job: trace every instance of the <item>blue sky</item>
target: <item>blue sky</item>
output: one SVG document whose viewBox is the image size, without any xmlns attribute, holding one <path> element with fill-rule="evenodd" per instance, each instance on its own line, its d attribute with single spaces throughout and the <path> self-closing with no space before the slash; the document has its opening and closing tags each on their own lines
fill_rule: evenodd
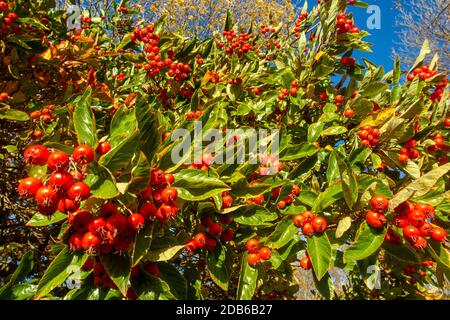
<svg viewBox="0 0 450 320">
<path fill-rule="evenodd" d="M 364 39 L 373 44 L 372 49 L 374 53 L 355 52 L 355 57 L 359 58 L 363 57 L 379 65 L 383 65 L 386 71 L 393 69 L 392 50 L 394 48 L 397 36 L 395 32 L 395 19 L 397 11 L 394 6 L 394 1 L 386 0 L 366 0 L 364 1 L 370 5 L 377 5 L 380 9 L 381 23 L 381 27 L 378 31 L 377 29 L 369 30 L 367 26 L 367 21 L 371 14 L 366 11 L 367 9 L 350 6 L 347 9 L 354 14 L 356 27 L 368 31 L 371 35 Z M 308 0 L 309 8 L 317 4 L 317 0 Z M 293 3 L 303 6 L 304 0 L 298 0 Z"/>
</svg>

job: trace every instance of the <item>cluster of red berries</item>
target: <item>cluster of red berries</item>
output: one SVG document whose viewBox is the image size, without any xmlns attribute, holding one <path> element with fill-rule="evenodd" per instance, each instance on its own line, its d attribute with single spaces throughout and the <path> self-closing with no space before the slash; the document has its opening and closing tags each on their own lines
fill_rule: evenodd
<svg viewBox="0 0 450 320">
<path fill-rule="evenodd" d="M 196 56 L 197 62 L 198 65 L 202 65 L 204 63 L 204 59 L 203 61 L 201 54 L 197 54 Z"/>
<path fill-rule="evenodd" d="M 359 33 L 360 31 L 359 29 L 354 26 L 354 24 L 353 20 L 348 17 L 346 13 L 342 12 L 337 15 L 337 19 L 336 21 L 338 30 L 337 30 L 339 34 L 351 32 L 349 33 Z"/>
<path fill-rule="evenodd" d="M 417 68 L 413 70 L 413 72 L 408 75 L 407 78 L 408 81 L 413 81 L 416 76 L 421 80 L 426 80 L 438 74 L 438 71 L 436 70 L 430 70 L 429 66 L 425 65 L 420 68 Z"/>
<path fill-rule="evenodd" d="M 437 150 L 441 149 L 446 152 L 447 150 L 448 152 L 449 148 L 447 145 L 446 146 L 442 134 L 438 133 L 433 137 L 434 145 L 428 147 L 428 151 L 433 153 L 439 151 Z"/>
<path fill-rule="evenodd" d="M 371 148 L 375 146 L 379 143 L 378 139 L 380 135 L 380 133 L 379 129 L 375 128 L 371 128 L 371 127 L 366 125 L 366 126 L 361 127 L 360 131 L 358 133 L 359 138 L 360 137 L 361 141 L 359 142 L 360 146 L 367 147 Z"/>
<path fill-rule="evenodd" d="M 383 195 L 377 194 L 372 197 L 370 203 L 372 210 L 367 211 L 365 218 L 367 222 L 371 227 L 378 228 L 382 228 L 387 221 L 387 219 L 384 214 L 387 210 L 389 205 L 389 200 Z"/>
<path fill-rule="evenodd" d="M 306 252 L 306 256 L 301 259 L 300 260 L 300 265 L 304 270 L 308 270 L 312 268 L 312 263 L 309 256 L 308 252 Z"/>
<path fill-rule="evenodd" d="M 186 249 L 189 252 L 193 252 L 200 248 L 204 248 L 211 252 L 217 246 L 217 242 L 220 238 L 223 242 L 227 242 L 231 241 L 234 237 L 234 231 L 229 227 L 224 227 L 231 225 L 233 222 L 232 218 L 227 216 L 220 217 L 220 223 L 216 222 L 210 217 L 203 217 L 201 220 L 201 225 L 205 230 L 205 232 L 199 232 L 194 235 L 193 238 L 186 243 L 187 246 Z"/>
<path fill-rule="evenodd" d="M 435 90 L 431 95 L 430 98 L 433 103 L 436 101 L 441 101 L 444 91 L 444 90 L 447 85 L 447 83 L 448 81 L 446 76 L 444 76 L 441 81 L 441 82 L 437 84 L 434 86 Z"/>
<path fill-rule="evenodd" d="M 254 50 L 252 43 L 249 41 L 253 36 L 252 34 L 244 33 L 239 34 L 239 36 L 236 35 L 235 31 L 232 29 L 228 31 L 223 31 L 223 35 L 230 44 L 226 47 L 225 52 L 230 55 L 234 53 L 241 57 L 244 53 Z"/>
<path fill-rule="evenodd" d="M 64 213 L 72 212 L 78 209 L 81 201 L 87 199 L 90 195 L 90 187 L 83 182 L 84 176 L 76 166 L 79 165 L 86 170 L 86 165 L 94 161 L 95 155 L 94 149 L 87 145 L 82 144 L 75 147 L 70 158 L 68 154 L 62 151 L 56 150 L 50 152 L 45 146 L 39 145 L 30 146 L 24 152 L 24 157 L 27 164 L 39 166 L 46 164 L 48 169 L 52 172 L 43 186 L 42 180 L 32 177 L 28 177 L 19 181 L 18 191 L 20 196 L 26 198 L 35 198 L 39 212 L 45 215 L 52 215 L 58 210 Z M 72 164 L 73 169 L 69 173 L 69 168 Z"/>
<path fill-rule="evenodd" d="M 298 17 L 295 23 L 294 31 L 294 35 L 295 37 L 299 37 L 301 28 L 301 23 L 308 18 L 308 13 L 306 12 L 302 12 Z"/>
<path fill-rule="evenodd" d="M 190 111 L 186 114 L 186 118 L 189 119 L 198 119 L 203 115 L 203 111 L 202 110 L 198 110 L 196 111 Z"/>
<path fill-rule="evenodd" d="M 56 106 L 52 105 L 47 106 L 47 107 L 40 110 L 37 110 L 33 111 L 29 114 L 31 121 L 39 119 L 46 123 L 50 123 L 54 118 L 53 117 L 53 112 Z"/>
<path fill-rule="evenodd" d="M 279 201 L 278 200 L 277 206 L 279 209 L 283 209 L 294 201 L 294 198 L 298 196 L 299 195 L 301 190 L 299 186 L 294 184 L 292 187 L 292 190 L 290 194 L 283 199 Z M 277 200 L 280 195 L 281 189 L 281 187 L 278 187 L 273 189 L 271 193 L 273 198 Z"/>
<path fill-rule="evenodd" d="M 313 212 L 309 211 L 305 211 L 304 213 L 297 215 L 293 216 L 293 222 L 296 227 L 301 228 L 302 232 L 305 236 L 312 236 L 314 233 L 318 235 L 322 234 L 327 228 L 327 222 L 325 218 L 321 216 L 316 216 Z"/>
<path fill-rule="evenodd" d="M 98 262 L 95 262 L 92 258 L 88 258 L 81 268 L 84 272 L 89 272 L 93 270 L 94 279 L 93 279 L 95 287 L 102 289 L 106 289 L 110 288 L 113 289 L 117 289 L 117 287 L 111 278 L 107 273 L 102 263 Z"/>
<path fill-rule="evenodd" d="M 156 218 L 162 222 L 166 222 L 177 216 L 179 210 L 177 205 L 175 203 L 178 197 L 178 191 L 170 185 L 174 183 L 174 176 L 169 173 L 164 173 L 164 171 L 158 168 L 151 169 L 150 182 L 149 186 L 140 194 L 140 198 L 147 198 L 152 197 L 153 201 L 147 201 L 139 208 L 139 213 L 144 216 L 148 216 L 152 221 Z"/>
<path fill-rule="evenodd" d="M 280 94 L 278 95 L 278 99 L 282 101 L 283 100 L 289 95 L 293 96 L 294 97 L 297 95 L 298 91 L 299 83 L 297 80 L 293 80 L 291 83 L 291 87 L 290 89 L 282 88 L 280 90 Z"/>
<path fill-rule="evenodd" d="M 420 157 L 420 152 L 416 149 L 415 148 L 417 144 L 417 140 L 411 139 L 404 145 L 406 146 L 402 147 L 400 153 L 398 157 L 398 161 L 402 164 L 406 164 L 407 163 L 409 159 L 416 159 Z"/>
<path fill-rule="evenodd" d="M 344 101 L 344 99 L 345 99 L 343 95 L 338 94 L 338 95 L 335 96 L 334 101 L 335 105 L 339 107 Z"/>
<path fill-rule="evenodd" d="M 264 203 L 265 199 L 264 194 L 260 194 L 255 197 L 247 199 L 246 200 L 246 204 L 249 205 L 261 205 Z M 252 181 L 250 184 L 250 186 L 255 186 L 262 183 L 259 181 Z"/>
<path fill-rule="evenodd" d="M 14 12 L 9 12 L 7 15 L 3 14 L 3 21 L 5 24 L 6 29 L 5 31 L 9 30 L 9 27 L 19 18 L 17 14 Z M 4 1 L 0 1 L 0 10 L 3 11 L 7 11 L 9 8 L 8 4 Z"/>
<path fill-rule="evenodd" d="M 68 222 L 70 226 L 69 232 L 70 234 L 68 241 L 69 246 L 72 251 L 86 251 L 90 253 L 98 253 L 107 254 L 113 251 L 122 252 L 128 249 L 133 241 L 135 232 L 143 226 L 144 220 L 138 221 L 131 215 L 127 217 L 119 211 L 117 207 L 112 203 L 107 203 L 100 206 L 99 214 L 95 216 L 90 212 L 86 210 L 78 210 L 68 215 Z"/>
<path fill-rule="evenodd" d="M 243 81 L 242 78 L 238 77 L 239 78 L 230 79 L 228 80 L 228 84 L 233 85 L 241 85 Z"/>
<path fill-rule="evenodd" d="M 179 81 L 187 79 L 189 73 L 192 71 L 190 65 L 179 62 L 177 63 L 172 63 L 169 65 L 169 69 L 167 73 L 170 77 L 173 77 L 175 81 L 179 82 Z"/>
<path fill-rule="evenodd" d="M 406 276 L 410 277 L 411 284 L 412 283 L 416 283 L 417 279 L 416 278 L 417 276 L 421 277 L 425 277 L 427 272 L 423 270 L 419 270 L 423 267 L 428 268 L 432 266 L 434 262 L 432 259 L 428 259 L 430 260 L 423 260 L 422 265 L 414 266 L 416 265 L 409 264 L 405 265 L 403 269 L 403 274 Z"/>
<path fill-rule="evenodd" d="M 355 64 L 356 63 L 356 59 L 352 57 L 343 56 L 341 59 L 341 64 L 348 67 L 353 67 Z"/>
<path fill-rule="evenodd" d="M 255 172 L 256 176 L 264 176 L 273 175 L 283 170 L 283 163 L 279 161 L 275 155 L 273 154 L 266 155 L 262 154 L 259 154 L 259 167 L 257 172 Z"/>
<path fill-rule="evenodd" d="M 442 228 L 431 224 L 431 221 L 434 219 L 435 211 L 434 207 L 428 204 L 422 203 L 404 202 L 394 209 L 396 214 L 392 219 L 392 223 L 397 227 L 402 229 L 404 238 L 410 243 L 413 248 L 418 249 L 422 249 L 426 248 L 428 242 L 426 238 L 429 237 L 435 241 L 442 242 L 446 240 L 447 235 L 446 231 Z M 394 243 L 400 243 L 401 241 L 399 234 L 394 235 L 395 230 L 390 232 L 389 242 Z"/>
<path fill-rule="evenodd" d="M 81 28 L 84 29 L 89 29 L 89 28 L 92 23 L 92 19 L 89 17 L 81 16 L 80 19 L 82 23 Z"/>
<path fill-rule="evenodd" d="M 210 153 L 205 153 L 207 154 L 203 154 L 202 158 L 198 161 L 194 161 L 194 163 L 189 166 L 188 169 L 197 169 L 205 171 L 208 171 L 209 167 L 212 163 L 214 159 L 213 155 Z"/>
<path fill-rule="evenodd" d="M 260 28 L 261 33 L 265 35 L 266 34 L 271 32 L 273 33 L 275 32 L 275 28 L 271 28 L 263 24 L 262 25 L 261 23 Z"/>
<path fill-rule="evenodd" d="M 271 249 L 265 246 L 259 248 L 259 243 L 257 239 L 256 238 L 252 238 L 246 242 L 246 247 L 248 251 L 248 256 L 247 260 L 249 265 L 253 267 L 255 267 L 261 263 L 261 259 L 264 260 L 269 260 L 271 256 Z"/>
</svg>

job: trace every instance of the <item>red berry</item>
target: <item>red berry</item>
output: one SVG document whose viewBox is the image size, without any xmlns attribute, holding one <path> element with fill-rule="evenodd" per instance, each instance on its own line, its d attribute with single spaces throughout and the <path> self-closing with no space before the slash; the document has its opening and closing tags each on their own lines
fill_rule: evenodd
<svg viewBox="0 0 450 320">
<path fill-rule="evenodd" d="M 372 227 L 377 228 L 382 228 L 384 224 L 386 221 L 386 219 L 384 215 L 375 211 L 368 211 L 365 218 L 366 218 L 367 223 Z"/>
<path fill-rule="evenodd" d="M 431 205 L 422 203 L 420 203 L 416 205 L 415 209 L 421 211 L 425 214 L 427 218 L 433 219 L 435 215 L 435 209 Z"/>
<path fill-rule="evenodd" d="M 226 229 L 222 232 L 221 237 L 221 239 L 226 242 L 233 240 L 234 236 L 234 232 L 230 229 Z"/>
<path fill-rule="evenodd" d="M 407 214 L 407 218 L 410 223 L 411 224 L 417 228 L 421 227 L 424 223 L 426 218 L 425 214 L 421 211 L 417 210 L 413 210 Z"/>
<path fill-rule="evenodd" d="M 406 227 L 409 223 L 407 218 L 403 215 L 397 215 L 393 217 L 392 222 L 394 225 L 400 228 L 402 228 Z"/>
<path fill-rule="evenodd" d="M 99 143 L 96 149 L 96 151 L 99 155 L 103 155 L 110 151 L 111 150 L 111 146 L 109 142 L 104 141 Z"/>
<path fill-rule="evenodd" d="M 205 247 L 207 240 L 207 238 L 205 234 L 201 233 L 197 233 L 193 238 L 195 246 L 198 248 L 202 248 Z"/>
<path fill-rule="evenodd" d="M 22 179 L 19 183 L 18 190 L 19 196 L 23 198 L 31 198 L 35 196 L 38 190 L 42 187 L 42 183 L 40 180 L 33 177 L 29 177 Z"/>
<path fill-rule="evenodd" d="M 435 227 L 431 232 L 431 238 L 436 241 L 442 242 L 446 239 L 447 235 L 445 230 L 443 228 L 439 227 Z"/>
<path fill-rule="evenodd" d="M 314 218 L 314 214 L 310 211 L 306 211 L 301 215 L 303 215 L 305 223 L 310 223 L 312 222 Z"/>
<path fill-rule="evenodd" d="M 381 195 L 376 195 L 372 197 L 371 201 L 371 205 L 372 209 L 378 212 L 382 212 L 386 211 L 389 205 L 389 201 L 388 200 L 385 196 Z"/>
<path fill-rule="evenodd" d="M 312 264 L 309 256 L 308 255 L 306 256 L 300 260 L 300 265 L 304 270 L 308 270 L 312 268 Z"/>
<path fill-rule="evenodd" d="M 420 236 L 424 237 L 428 237 L 431 233 L 433 229 L 433 227 L 430 223 L 426 222 L 419 228 Z"/>
<path fill-rule="evenodd" d="M 197 247 L 194 240 L 191 240 L 187 242 L 186 245 L 187 246 L 186 249 L 188 252 L 194 252 L 197 248 Z"/>
<path fill-rule="evenodd" d="M 83 249 L 82 242 L 83 237 L 81 234 L 78 233 L 72 234 L 69 239 L 69 246 L 70 250 L 75 251 L 79 251 Z"/>
<path fill-rule="evenodd" d="M 50 185 L 46 185 L 39 188 L 36 192 L 36 201 L 39 206 L 49 207 L 50 206 L 56 206 L 59 200 L 59 198 L 58 193 L 56 189 Z"/>
<path fill-rule="evenodd" d="M 248 256 L 247 261 L 248 259 L 248 264 L 253 267 L 256 267 L 260 262 L 260 255 L 259 257 L 258 253 L 249 253 Z"/>
<path fill-rule="evenodd" d="M 165 182 L 165 177 L 164 172 L 160 169 L 152 169 L 150 179 L 152 187 L 153 186 L 157 186 L 164 182 Z"/>
<path fill-rule="evenodd" d="M 74 212 L 79 209 L 79 203 L 76 202 L 71 199 L 65 197 L 63 198 L 62 198 L 58 201 L 57 210 L 63 213 L 69 214 L 68 213 Z"/>
<path fill-rule="evenodd" d="M 145 223 L 145 219 L 144 218 L 141 214 L 137 213 L 134 213 L 128 216 L 128 224 L 132 230 L 138 231 L 139 230 L 143 227 Z"/>
<path fill-rule="evenodd" d="M 106 224 L 106 220 L 102 217 L 98 216 L 100 217 L 96 217 L 91 220 L 88 225 L 88 230 L 93 233 L 100 235 L 104 232 Z"/>
<path fill-rule="evenodd" d="M 413 247 L 413 248 L 418 249 L 425 249 L 428 243 L 426 239 L 420 236 L 410 242 Z"/>
<path fill-rule="evenodd" d="M 42 165 L 46 164 L 49 156 L 49 152 L 47 148 L 41 145 L 33 145 L 35 146 L 28 147 L 24 152 L 24 156 L 25 160 L 28 164 L 35 165 Z"/>
<path fill-rule="evenodd" d="M 414 241 L 416 239 L 420 236 L 420 231 L 415 227 L 411 225 L 409 225 L 404 228 L 403 229 L 403 235 L 406 239 Z"/>
<path fill-rule="evenodd" d="M 270 248 L 266 247 L 262 247 L 259 251 L 258 253 L 261 259 L 265 260 L 269 260 L 271 256 L 271 252 Z"/>
<path fill-rule="evenodd" d="M 314 218 L 312 222 L 313 231 L 319 234 L 323 233 L 326 230 L 327 226 L 327 221 L 322 217 L 318 216 Z"/>
<path fill-rule="evenodd" d="M 97 247 L 101 244 L 101 239 L 95 234 L 91 232 L 86 232 L 83 237 L 82 240 L 82 246 L 84 250 L 88 251 L 93 249 Z"/>
<path fill-rule="evenodd" d="M 253 238 L 254 239 L 249 239 L 246 243 L 246 247 L 250 254 L 251 253 L 257 253 L 258 251 L 259 244 L 257 239 Z"/>
<path fill-rule="evenodd" d="M 70 161 L 69 157 L 65 152 L 61 151 L 53 151 L 48 157 L 47 164 L 49 169 L 53 171 L 54 171 L 58 170 L 63 171 L 67 169 L 70 163 Z"/>
<path fill-rule="evenodd" d="M 152 220 L 156 217 L 156 213 L 158 209 L 152 202 L 148 201 L 144 203 L 140 206 L 139 213 L 143 216 L 145 220 L 151 219 Z"/>
<path fill-rule="evenodd" d="M 72 155 L 73 160 L 77 163 L 81 165 L 85 165 L 91 163 L 94 159 L 94 149 L 88 145 L 82 144 L 83 145 L 79 145 L 73 150 Z"/>
<path fill-rule="evenodd" d="M 127 227 L 127 219 L 122 213 L 118 212 L 113 214 L 108 218 L 107 217 L 106 229 L 113 232 L 122 233 Z"/>
<path fill-rule="evenodd" d="M 176 201 L 178 194 L 176 189 L 171 187 L 166 187 L 168 188 L 163 189 L 161 193 L 161 197 L 162 201 L 166 204 L 170 204 Z"/>
<path fill-rule="evenodd" d="M 86 199 L 89 198 L 90 194 L 90 187 L 86 184 L 83 182 L 76 182 L 69 188 L 67 193 L 69 198 L 78 202 Z"/>
<path fill-rule="evenodd" d="M 305 236 L 309 236 L 313 235 L 314 231 L 314 229 L 311 223 L 305 223 L 302 227 L 302 232 Z"/>
<path fill-rule="evenodd" d="M 205 248 L 209 251 L 215 250 L 213 249 L 217 246 L 217 242 L 216 239 L 212 238 L 207 238 L 205 246 Z"/>
<path fill-rule="evenodd" d="M 294 225 L 298 228 L 302 227 L 304 225 L 305 221 L 305 217 L 302 215 L 295 215 L 293 218 Z"/>
<path fill-rule="evenodd" d="M 69 223 L 76 232 L 83 233 L 87 231 L 88 231 L 88 227 L 93 218 L 92 214 L 88 211 L 84 210 L 78 210 L 68 216 L 68 221 Z"/>
<path fill-rule="evenodd" d="M 50 175 L 48 182 L 48 184 L 52 186 L 56 189 L 59 190 L 66 191 L 73 185 L 74 181 L 74 180 L 71 174 L 65 171 L 56 171 Z"/>
</svg>

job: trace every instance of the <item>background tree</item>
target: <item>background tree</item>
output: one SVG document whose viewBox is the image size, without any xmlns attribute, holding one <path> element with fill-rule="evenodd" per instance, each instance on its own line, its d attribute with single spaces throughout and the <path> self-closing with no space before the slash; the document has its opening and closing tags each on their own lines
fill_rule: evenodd
<svg viewBox="0 0 450 320">
<path fill-rule="evenodd" d="M 398 52 L 406 63 L 412 65 L 425 39 L 429 39 L 432 52 L 438 53 L 440 58 L 440 68 L 448 70 L 450 66 L 450 2 L 445 0 L 398 0 L 396 7 L 398 10 L 396 23 L 399 27 L 398 36 L 399 34 Z"/>
</svg>

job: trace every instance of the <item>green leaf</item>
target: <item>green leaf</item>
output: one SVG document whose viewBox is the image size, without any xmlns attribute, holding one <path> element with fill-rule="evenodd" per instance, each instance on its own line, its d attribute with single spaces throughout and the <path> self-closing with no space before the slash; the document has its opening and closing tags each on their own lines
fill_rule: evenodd
<svg viewBox="0 0 450 320">
<path fill-rule="evenodd" d="M 283 155 L 281 156 L 280 160 L 285 161 L 289 161 L 298 159 L 306 157 L 313 155 L 319 151 L 319 148 L 315 145 L 314 144 L 305 142 L 299 145 L 288 148 L 283 151 Z"/>
<path fill-rule="evenodd" d="M 177 245 L 175 246 L 166 248 L 162 248 L 148 252 L 146 256 L 145 255 L 144 260 L 149 261 L 157 262 L 160 261 L 167 261 L 171 259 L 177 255 L 180 251 L 186 247 L 185 245 Z"/>
<path fill-rule="evenodd" d="M 338 156 L 337 159 L 341 176 L 341 181 L 344 198 L 349 208 L 352 209 L 355 202 L 356 202 L 358 194 L 355 190 L 358 190 L 358 184 L 357 180 L 356 175 L 351 167 L 347 161 L 345 161 Z"/>
<path fill-rule="evenodd" d="M 37 213 L 27 222 L 26 226 L 31 227 L 40 227 L 50 225 L 58 222 L 63 220 L 67 218 L 67 215 L 58 211 L 56 213 L 51 216 L 45 216 L 39 213 Z"/>
<path fill-rule="evenodd" d="M 207 260 L 207 266 L 211 277 L 216 284 L 221 288 L 226 291 L 228 290 L 228 285 L 231 275 L 233 258 L 231 250 L 226 246 L 222 246 L 219 243 L 213 251 L 208 251 Z"/>
<path fill-rule="evenodd" d="M 414 181 L 404 188 L 399 191 L 390 201 L 389 209 L 392 210 L 400 204 L 413 196 L 419 197 L 425 195 L 437 182 L 440 178 L 446 174 L 450 169 L 450 163 L 448 163 L 443 165 L 432 170 Z"/>
<path fill-rule="evenodd" d="M 318 197 L 314 194 L 310 195 L 314 197 L 314 202 L 312 203 L 312 211 L 317 212 L 321 211 L 325 209 L 338 200 L 342 198 L 343 195 L 342 186 L 341 184 L 334 184 L 329 187 L 323 192 L 321 192 Z M 303 196 L 301 191 L 298 199 L 306 204 L 311 206 L 311 205 L 303 201 Z"/>
<path fill-rule="evenodd" d="M 346 127 L 340 126 L 331 126 L 324 130 L 319 133 L 323 136 L 329 136 L 342 134 L 348 131 Z"/>
<path fill-rule="evenodd" d="M 345 250 L 344 255 L 344 261 L 346 263 L 364 259 L 376 252 L 383 243 L 387 228 L 383 229 L 385 230 L 376 232 L 365 222 L 363 222 L 360 227 L 353 243 Z"/>
<path fill-rule="evenodd" d="M 225 19 L 224 31 L 228 31 L 233 28 L 232 15 L 230 10 L 228 9 L 227 8 L 226 21 Z"/>
<path fill-rule="evenodd" d="M 327 234 L 323 232 L 323 234 L 319 236 L 315 235 L 307 238 L 307 250 L 310 257 L 314 272 L 318 280 L 321 280 L 323 276 L 327 273 L 330 266 L 332 253 L 331 245 L 328 238 Z"/>
<path fill-rule="evenodd" d="M 140 147 L 142 151 L 146 156 L 149 162 L 151 162 L 160 144 L 162 135 L 161 131 L 158 127 L 158 122 L 153 112 L 154 108 L 158 105 L 159 101 L 155 98 L 149 103 L 145 103 L 145 99 L 140 99 L 136 107 L 137 113 L 138 126 L 141 133 L 140 143 Z"/>
<path fill-rule="evenodd" d="M 87 144 L 94 148 L 97 146 L 96 123 L 94 115 L 91 109 L 91 89 L 87 88 L 81 97 L 76 104 L 73 116 L 74 127 L 77 134 L 79 144 Z"/>
<path fill-rule="evenodd" d="M 120 193 L 116 186 L 116 184 L 111 176 L 107 170 L 101 166 L 91 166 L 89 172 L 84 181 L 90 188 L 92 197 L 100 199 L 110 199 L 115 197 L 119 195 Z"/>
<path fill-rule="evenodd" d="M 144 279 L 133 285 L 134 290 L 139 297 L 139 300 L 166 300 L 175 299 L 175 297 L 170 291 L 170 286 L 164 280 L 150 276 L 145 275 Z"/>
<path fill-rule="evenodd" d="M 427 250 L 436 262 L 439 264 L 449 272 L 450 272 L 450 254 L 448 250 L 444 245 L 439 242 L 431 241 L 428 246 Z"/>
<path fill-rule="evenodd" d="M 415 62 L 412 66 L 412 67 L 408 73 L 410 73 L 420 65 L 422 64 L 427 54 L 431 53 L 430 44 L 428 39 L 425 39 L 418 57 L 417 58 Z"/>
<path fill-rule="evenodd" d="M 68 247 L 64 246 L 63 250 L 57 255 L 47 268 L 39 282 L 36 294 L 36 299 L 41 299 L 49 293 L 55 288 L 59 286 L 72 274 L 79 272 L 81 267 L 87 259 L 89 255 L 82 253 L 74 253 L 70 252 Z"/>
<path fill-rule="evenodd" d="M 153 235 L 154 223 L 148 224 L 142 229 L 138 231 L 136 235 L 133 249 L 132 260 L 132 266 L 137 265 L 142 258 L 146 255 L 152 243 Z"/>
<path fill-rule="evenodd" d="M 0 288 L 0 299 L 4 300 L 8 300 L 14 295 L 12 291 L 13 289 L 13 285 L 19 281 L 20 281 L 29 274 L 32 270 L 34 266 L 34 253 L 32 250 L 28 250 L 22 257 L 18 266 L 12 275 L 10 279 L 7 284 Z"/>
<path fill-rule="evenodd" d="M 29 121 L 29 115 L 25 112 L 18 110 L 7 108 L 0 108 L 0 120 L 18 121 L 22 122 Z"/>
<path fill-rule="evenodd" d="M 129 256 L 125 254 L 124 255 L 112 254 L 102 255 L 100 259 L 107 273 L 111 278 L 117 286 L 123 296 L 127 296 L 126 295 L 128 288 L 128 283 L 131 270 L 131 260 Z"/>
<path fill-rule="evenodd" d="M 173 187 L 177 188 L 179 198 L 190 201 L 195 201 L 204 200 L 228 190 L 230 190 L 229 186 L 216 177 L 214 177 L 202 170 L 196 170 L 186 169 L 174 174 L 175 180 Z"/>
<path fill-rule="evenodd" d="M 307 138 L 308 142 L 315 142 L 319 138 L 324 126 L 324 123 L 317 122 L 312 124 L 308 127 L 308 136 Z"/>
<path fill-rule="evenodd" d="M 131 136 L 135 130 L 137 125 L 136 113 L 134 108 L 129 110 L 126 106 L 121 106 L 115 113 L 110 126 L 110 135 L 109 142 L 112 148 L 116 147 L 121 142 Z"/>
<path fill-rule="evenodd" d="M 282 247 L 294 239 L 294 235 L 298 232 L 298 228 L 294 225 L 291 216 L 285 216 L 281 221 L 277 223 L 275 229 L 268 237 L 265 244 L 271 248 L 278 249 Z"/>
<path fill-rule="evenodd" d="M 117 146 L 113 148 L 107 153 L 100 158 L 99 164 L 109 169 L 113 175 L 125 170 L 130 165 L 131 161 L 130 161 L 137 148 L 140 136 L 139 130 L 135 130 L 133 134 L 126 139 L 122 140 Z"/>
<path fill-rule="evenodd" d="M 328 272 L 322 277 L 323 278 L 319 281 L 315 275 L 314 273 L 313 275 L 314 283 L 318 292 L 326 299 L 328 300 L 332 299 L 332 298 L 334 294 L 334 285 L 332 280 Z"/>
<path fill-rule="evenodd" d="M 177 299 L 185 300 L 187 296 L 188 286 L 186 278 L 183 276 L 175 266 L 169 263 L 158 263 L 158 267 L 161 278 L 163 280 L 169 285 L 171 292 L 175 295 Z"/>
<path fill-rule="evenodd" d="M 244 206 L 239 208 L 233 212 L 233 218 L 235 222 L 243 225 L 256 226 L 260 226 L 271 225 L 270 221 L 271 222 L 277 219 L 278 215 L 274 212 L 272 212 L 263 207 L 255 205 L 248 206 Z"/>
<path fill-rule="evenodd" d="M 350 217 L 345 217 L 339 221 L 338 224 L 335 234 L 335 237 L 338 238 L 342 237 L 343 234 L 351 227 L 351 223 L 352 221 Z"/>
<path fill-rule="evenodd" d="M 240 275 L 237 292 L 236 300 L 251 300 L 255 292 L 257 285 L 258 273 L 258 269 L 254 268 L 249 265 L 247 260 L 248 252 L 245 252 L 242 257 Z"/>
</svg>

